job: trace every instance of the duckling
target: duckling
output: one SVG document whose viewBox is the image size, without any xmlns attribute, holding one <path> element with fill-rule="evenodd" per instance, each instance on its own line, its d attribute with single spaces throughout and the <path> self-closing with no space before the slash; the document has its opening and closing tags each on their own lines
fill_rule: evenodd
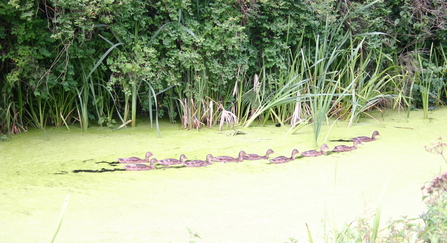
<svg viewBox="0 0 447 243">
<path fill-rule="evenodd" d="M 184 154 L 182 154 L 179 159 L 170 158 L 166 159 L 159 160 L 155 163 L 161 164 L 159 165 L 164 165 L 165 169 L 166 168 L 171 165 L 182 164 L 184 163 L 187 158 Z"/>
<path fill-rule="evenodd" d="M 156 159 L 154 158 L 150 161 L 150 165 L 140 164 L 129 164 L 124 166 L 125 169 L 131 171 L 143 171 L 156 169 L 155 165 Z"/>
<path fill-rule="evenodd" d="M 195 160 L 187 161 L 183 162 L 183 165 L 187 167 L 201 167 L 205 166 L 210 165 L 212 164 L 211 159 L 214 157 L 210 154 L 209 153 L 206 157 L 206 161 L 200 160 Z"/>
<path fill-rule="evenodd" d="M 352 141 L 357 140 L 361 141 L 362 142 L 368 142 L 376 140 L 376 136 L 378 135 L 380 136 L 379 132 L 378 131 L 374 131 L 371 137 L 363 136 L 352 138 L 351 139 Z"/>
<path fill-rule="evenodd" d="M 324 154 L 325 155 L 327 151 L 325 150 L 329 150 L 329 147 L 325 144 L 324 143 L 321 147 L 320 151 L 312 150 L 306 151 L 301 153 L 302 156 L 307 157 L 314 157 L 319 156 Z"/>
<path fill-rule="evenodd" d="M 360 144 L 364 144 L 359 140 L 354 140 L 353 142 L 353 146 L 341 145 L 336 146 L 332 151 L 333 152 L 344 152 L 351 151 L 357 149 L 357 145 Z"/>
<path fill-rule="evenodd" d="M 243 160 L 243 156 L 246 155 L 245 151 L 240 151 L 238 157 L 236 158 L 229 156 L 224 156 L 212 157 L 212 161 L 217 162 L 222 162 L 226 163 L 231 162 L 242 162 Z"/>
<path fill-rule="evenodd" d="M 149 157 L 154 156 L 151 152 L 147 152 L 145 156 L 145 159 L 142 159 L 138 157 L 120 158 L 116 159 L 121 163 L 131 164 L 138 163 L 145 163 L 149 162 Z"/>
<path fill-rule="evenodd" d="M 272 149 L 268 149 L 265 156 L 261 156 L 256 154 L 245 154 L 243 157 L 244 160 L 255 160 L 268 159 L 270 154 L 275 153 Z"/>
<path fill-rule="evenodd" d="M 275 158 L 269 159 L 270 163 L 276 164 L 280 164 L 285 163 L 291 161 L 295 159 L 297 154 L 299 154 L 299 151 L 297 149 L 293 149 L 291 155 L 291 157 L 280 156 Z"/>
</svg>

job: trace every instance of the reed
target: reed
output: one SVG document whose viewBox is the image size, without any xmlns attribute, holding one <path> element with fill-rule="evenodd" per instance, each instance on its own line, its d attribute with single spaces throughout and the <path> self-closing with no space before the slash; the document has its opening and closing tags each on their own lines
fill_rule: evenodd
<svg viewBox="0 0 447 243">
<path fill-rule="evenodd" d="M 260 116 L 266 112 L 278 106 L 288 104 L 295 103 L 305 97 L 297 97 L 296 95 L 298 91 L 302 89 L 303 85 L 308 81 L 306 80 L 300 80 L 300 76 L 295 76 L 290 79 L 285 85 L 275 92 L 269 95 L 264 99 L 262 99 L 260 104 L 258 108 L 254 109 L 253 113 L 251 115 L 245 122 L 243 125 L 248 128 L 252 123 L 255 120 Z"/>
<path fill-rule="evenodd" d="M 423 117 L 424 119 L 428 119 L 429 104 L 429 97 L 431 86 L 431 80 L 433 77 L 433 72 L 427 71 L 424 67 L 424 61 L 419 51 L 416 55 L 417 61 L 419 65 L 418 69 L 419 71 L 415 73 L 415 79 L 417 80 L 421 97 L 422 106 L 423 112 Z M 432 54 L 433 48 L 431 48 L 429 57 L 432 57 Z"/>
<path fill-rule="evenodd" d="M 348 91 L 353 95 L 349 96 L 353 99 L 348 101 L 344 100 L 343 105 L 345 114 L 349 115 L 349 121 L 348 126 L 352 126 L 364 112 L 371 109 L 384 101 L 397 99 L 399 97 L 404 97 L 402 89 L 397 90 L 398 82 L 394 82 L 399 76 L 391 76 L 390 74 L 397 66 L 389 64 L 387 68 L 383 68 L 381 65 L 384 54 L 380 51 L 369 51 L 365 59 L 357 60 L 353 59 L 350 63 L 349 69 L 346 73 L 347 75 L 346 79 L 350 79 L 354 81 L 354 83 Z M 356 57 L 358 53 L 353 53 L 350 57 Z M 374 64 L 370 62 L 373 56 L 375 60 Z M 375 66 L 373 71 L 368 71 Z M 357 63 L 360 63 L 357 68 Z M 395 85 L 389 85 L 390 83 Z"/>
<path fill-rule="evenodd" d="M 147 80 L 143 80 L 147 85 L 149 92 L 147 92 L 148 98 L 148 108 L 150 120 L 151 128 L 153 124 L 153 116 L 152 111 L 153 111 L 152 107 L 154 106 L 155 108 L 155 124 L 157 132 L 158 137 L 161 137 L 160 129 L 158 121 L 158 108 L 157 95 L 155 92 L 155 91 L 151 85 Z M 154 101 L 154 105 L 153 105 L 152 101 Z"/>
<path fill-rule="evenodd" d="M 9 134 L 9 135 L 22 133 L 20 132 L 24 131 L 28 131 L 27 130 L 22 124 L 21 117 L 22 117 L 18 111 L 17 110 L 19 109 L 15 103 L 16 102 L 9 102 L 7 105 L 5 102 L 4 107 L 0 107 L 0 135 L 2 135 L 2 140 L 4 140 L 8 137 L 4 134 Z"/>
<path fill-rule="evenodd" d="M 76 97 L 77 96 L 68 91 L 64 91 L 62 87 L 58 87 L 56 91 L 54 88 L 49 91 L 52 102 L 53 105 L 49 108 L 49 113 L 52 120 L 54 126 L 59 127 L 64 125 L 69 131 L 70 129 L 69 124 L 71 115 L 76 108 L 72 106 L 74 102 Z"/>
<path fill-rule="evenodd" d="M 82 81 L 82 85 L 80 88 L 76 87 L 77 97 L 78 98 L 76 104 L 77 111 L 78 115 L 77 119 L 79 123 L 81 128 L 84 132 L 87 131 L 88 127 L 88 119 L 89 121 L 88 112 L 88 106 L 89 94 L 88 79 L 87 74 L 86 76 L 83 66 L 82 68 L 82 72 L 83 70 L 81 77 Z"/>
<path fill-rule="evenodd" d="M 89 99 L 91 95 L 94 98 L 92 103 L 97 111 L 98 116 L 100 117 L 97 104 L 96 106 L 95 87 L 95 83 L 91 76 L 97 71 L 97 69 L 103 61 L 109 54 L 112 51 L 123 43 L 119 42 L 114 44 L 103 36 L 99 35 L 101 38 L 111 45 L 100 57 L 90 69 L 87 75 L 85 71 L 85 66 L 82 64 L 80 65 L 81 73 L 80 77 L 81 81 L 81 87 L 76 87 L 77 97 L 77 103 L 78 120 L 80 124 L 83 131 L 87 131 L 89 122 L 89 109 L 88 111 L 89 103 Z"/>
<path fill-rule="evenodd" d="M 46 116 L 45 116 L 48 103 L 48 101 L 39 94 L 35 96 L 35 99 L 30 99 L 29 102 L 30 108 L 28 112 L 29 114 L 30 119 L 30 123 L 35 127 L 40 129 L 44 129 L 46 126 Z M 37 107 L 37 112 L 36 110 Z"/>
<path fill-rule="evenodd" d="M 429 118 L 429 112 L 440 105 L 444 105 L 445 94 L 447 83 L 445 82 L 446 62 L 446 57 L 443 48 L 435 48 L 433 44 L 429 48 L 424 46 L 418 46 L 418 50 L 415 51 L 406 58 L 411 60 L 407 66 L 411 66 L 412 70 L 408 75 L 412 80 L 412 92 L 411 94 L 414 101 L 414 107 L 422 107 L 423 111 L 423 118 L 425 119 Z"/>
<path fill-rule="evenodd" d="M 66 209 L 67 209 L 70 198 L 70 191 L 69 191 L 65 199 L 59 215 L 58 222 L 57 220 L 56 228 L 53 234 L 52 238 L 50 242 L 52 243 L 54 242 L 62 224 L 63 219 L 65 215 Z"/>
<path fill-rule="evenodd" d="M 345 72 L 346 65 L 341 65 L 342 56 L 346 53 L 343 44 L 351 38 L 348 32 L 341 41 L 334 43 L 333 37 L 329 35 L 315 36 L 315 52 L 313 56 L 309 51 L 302 50 L 301 53 L 305 74 L 309 81 L 306 92 L 309 97 L 309 105 L 311 110 L 314 135 L 314 141 L 315 147 L 319 147 L 319 138 L 323 124 L 328 120 L 328 116 L 335 105 L 345 96 L 350 95 L 347 91 L 354 85 L 353 79 L 344 89 L 341 89 L 341 74 Z"/>
</svg>

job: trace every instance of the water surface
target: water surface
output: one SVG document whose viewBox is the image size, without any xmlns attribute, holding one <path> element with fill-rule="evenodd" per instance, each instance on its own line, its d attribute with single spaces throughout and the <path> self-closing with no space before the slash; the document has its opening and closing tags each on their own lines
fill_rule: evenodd
<svg viewBox="0 0 447 243">
<path fill-rule="evenodd" d="M 347 138 L 364 135 L 370 136 L 375 129 L 382 135 L 376 141 L 364 144 L 354 151 L 313 158 L 300 158 L 289 163 L 276 165 L 261 161 L 245 161 L 241 163 L 215 164 L 202 168 L 172 168 L 138 172 L 121 170 L 122 166 L 115 163 L 117 157 L 142 156 L 149 150 L 159 159 L 177 157 L 184 153 L 189 159 L 204 159 L 207 154 L 236 156 L 239 151 L 262 154 L 271 147 L 277 153 L 272 156 L 290 155 L 292 149 L 305 150 L 314 149 L 312 127 L 307 127 L 287 136 L 290 127 L 261 126 L 238 128 L 244 135 L 231 136 L 232 129 L 228 127 L 223 131 L 207 128 L 185 131 L 177 124 L 161 123 L 162 138 L 157 138 L 157 131 L 142 121 L 137 127 L 115 131 L 93 127 L 84 134 L 77 128 L 48 128 L 44 130 L 31 130 L 0 143 L 0 206 L 0 237 L 6 242 L 47 242 L 51 239 L 62 204 L 69 190 L 72 195 L 56 242 L 189 242 L 188 228 L 197 232 L 204 242 L 285 242 L 291 237 L 307 243 L 306 222 L 314 235 L 314 240 L 321 241 L 324 230 L 338 228 L 360 216 L 369 217 L 379 204 L 382 209 L 382 222 L 405 215 L 416 217 L 426 209 L 421 200 L 420 186 L 447 168 L 440 155 L 427 153 L 423 147 L 440 136 L 447 137 L 447 108 L 432 111 L 428 120 L 422 119 L 422 111 L 412 112 L 408 120 L 403 112 L 391 111 L 375 115 L 379 121 L 367 118 L 360 119 L 359 124 L 350 128 L 342 121 L 324 128 L 321 140 Z M 342 143 L 326 141 L 331 148 Z"/>
</svg>

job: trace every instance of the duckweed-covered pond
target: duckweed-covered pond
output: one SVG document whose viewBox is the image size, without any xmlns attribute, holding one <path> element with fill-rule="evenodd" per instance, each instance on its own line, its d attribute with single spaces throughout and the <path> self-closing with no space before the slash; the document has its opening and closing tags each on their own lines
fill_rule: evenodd
<svg viewBox="0 0 447 243">
<path fill-rule="evenodd" d="M 440 136 L 447 136 L 447 108 L 432 111 L 428 120 L 422 119 L 422 111 L 412 112 L 409 119 L 402 113 L 395 111 L 375 115 L 380 120 L 362 118 L 357 125 L 350 128 L 342 121 L 324 129 L 322 139 L 328 134 L 328 140 L 368 135 L 377 129 L 381 134 L 376 141 L 360 145 L 355 151 L 312 158 L 301 158 L 285 164 L 269 164 L 266 160 L 235 163 L 215 163 L 207 167 L 195 168 L 180 167 L 147 171 L 122 171 L 122 165 L 116 165 L 116 157 L 143 156 L 149 150 L 159 159 L 179 157 L 183 153 L 190 159 L 204 159 L 207 154 L 236 156 L 241 149 L 249 153 L 264 154 L 270 147 L 276 152 L 272 157 L 283 155 L 288 156 L 294 147 L 301 151 L 314 149 L 312 127 L 307 127 L 291 135 L 286 135 L 290 127 L 260 126 L 238 129 L 246 134 L 232 136 L 230 127 L 221 132 L 216 129 L 183 130 L 179 124 L 161 123 L 161 138 L 157 138 L 157 131 L 142 121 L 136 128 L 122 129 L 113 132 L 104 128 L 91 127 L 85 134 L 77 128 L 49 128 L 45 130 L 31 130 L 0 143 L 0 228 L 0 237 L 3 242 L 50 242 L 64 201 L 70 190 L 70 200 L 56 242 L 189 242 L 189 228 L 201 237 L 197 242 L 285 242 L 291 237 L 307 243 L 306 222 L 312 232 L 314 240 L 321 242 L 325 230 L 330 231 L 363 215 L 368 218 L 380 204 L 383 222 L 406 215 L 416 217 L 426 209 L 421 199 L 420 185 L 447 169 L 440 155 L 427 153 L 423 147 Z M 328 147 L 349 143 L 327 141 Z"/>
</svg>

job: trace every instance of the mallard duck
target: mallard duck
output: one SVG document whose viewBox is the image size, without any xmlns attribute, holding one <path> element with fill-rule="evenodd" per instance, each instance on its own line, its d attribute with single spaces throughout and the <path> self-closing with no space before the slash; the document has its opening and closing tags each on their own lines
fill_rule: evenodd
<svg viewBox="0 0 447 243">
<path fill-rule="evenodd" d="M 125 169 L 131 171 L 143 171 L 156 169 L 155 165 L 156 159 L 154 158 L 150 161 L 150 165 L 142 164 L 129 164 L 124 166 Z"/>
<path fill-rule="evenodd" d="M 362 144 L 363 143 L 359 140 L 354 140 L 353 142 L 353 146 L 341 145 L 336 146 L 332 151 L 333 152 L 344 152 L 351 151 L 356 149 L 358 144 Z"/>
<path fill-rule="evenodd" d="M 212 164 L 211 159 L 214 157 L 210 154 L 209 153 L 206 157 L 206 161 L 200 160 L 195 160 L 187 161 L 183 162 L 183 165 L 187 167 L 201 167 L 205 166 L 210 165 Z"/>
<path fill-rule="evenodd" d="M 274 153 L 275 152 L 271 149 L 268 149 L 265 156 L 261 156 L 256 154 L 245 154 L 243 157 L 244 160 L 255 160 L 268 159 L 270 154 Z"/>
<path fill-rule="evenodd" d="M 217 162 L 222 162 L 226 163 L 231 162 L 242 162 L 243 160 L 243 156 L 246 155 L 245 151 L 240 151 L 238 157 L 236 158 L 229 156 L 224 156 L 212 157 L 212 161 Z"/>
<path fill-rule="evenodd" d="M 116 159 L 121 163 L 131 164 L 140 163 L 145 163 L 149 162 L 149 157 L 153 156 L 154 155 L 150 152 L 147 152 L 145 156 L 145 159 L 142 159 L 138 157 L 120 158 Z"/>
<path fill-rule="evenodd" d="M 326 154 L 326 150 L 329 150 L 329 147 L 325 144 L 324 143 L 321 147 L 320 151 L 312 150 L 306 151 L 301 153 L 302 156 L 307 157 L 314 157 L 319 156 L 324 154 L 324 155 Z"/>
<path fill-rule="evenodd" d="M 270 162 L 271 163 L 276 164 L 280 164 L 285 163 L 291 161 L 295 159 L 297 154 L 299 154 L 299 151 L 297 149 L 293 149 L 291 155 L 291 157 L 280 156 L 269 160 Z"/>
<path fill-rule="evenodd" d="M 376 136 L 378 135 L 380 136 L 379 132 L 377 131 L 375 131 L 373 132 L 371 137 L 363 136 L 352 138 L 351 139 L 352 141 L 357 140 L 361 141 L 362 142 L 368 142 L 376 140 Z"/>
<path fill-rule="evenodd" d="M 159 160 L 155 163 L 161 164 L 159 165 L 164 165 L 166 169 L 169 165 L 183 164 L 187 158 L 184 154 L 182 154 L 179 159 L 170 158 L 161 160 Z"/>
</svg>

